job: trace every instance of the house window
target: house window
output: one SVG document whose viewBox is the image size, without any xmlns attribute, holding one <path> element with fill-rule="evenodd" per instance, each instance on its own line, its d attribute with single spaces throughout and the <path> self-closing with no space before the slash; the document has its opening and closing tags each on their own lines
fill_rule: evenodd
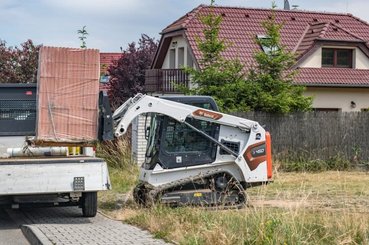
<svg viewBox="0 0 369 245">
<path fill-rule="evenodd" d="M 193 67 L 193 59 L 191 54 L 188 48 L 187 51 L 187 67 Z"/>
<path fill-rule="evenodd" d="M 353 66 L 353 50 L 351 49 L 343 49 L 327 48 L 323 48 L 322 51 L 322 67 L 331 67 L 348 68 L 352 68 Z"/>
<path fill-rule="evenodd" d="M 176 50 L 174 49 L 170 49 L 169 60 L 169 68 L 171 69 L 175 69 L 176 62 L 175 58 L 176 60 Z"/>
<path fill-rule="evenodd" d="M 182 68 L 185 65 L 184 60 L 185 56 L 184 47 L 180 47 L 179 49 L 178 47 L 178 68 Z"/>
</svg>

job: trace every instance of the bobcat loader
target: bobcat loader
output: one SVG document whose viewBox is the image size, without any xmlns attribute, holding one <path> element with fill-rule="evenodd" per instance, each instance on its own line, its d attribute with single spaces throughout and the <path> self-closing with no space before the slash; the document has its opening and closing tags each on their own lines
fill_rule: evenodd
<svg viewBox="0 0 369 245">
<path fill-rule="evenodd" d="M 271 136 L 257 122 L 218 112 L 218 108 L 211 97 L 199 96 L 191 96 L 160 98 L 139 94 L 122 104 L 113 114 L 114 126 L 114 136 L 119 137 L 125 133 L 132 120 L 143 113 L 151 117 L 150 126 L 146 128 L 147 143 L 146 159 L 140 169 L 139 183 L 134 191 L 134 198 L 136 202 L 145 205 L 149 205 L 154 202 L 159 202 L 175 206 L 187 205 L 224 206 L 240 207 L 246 203 L 245 189 L 271 181 L 272 173 Z"/>
</svg>

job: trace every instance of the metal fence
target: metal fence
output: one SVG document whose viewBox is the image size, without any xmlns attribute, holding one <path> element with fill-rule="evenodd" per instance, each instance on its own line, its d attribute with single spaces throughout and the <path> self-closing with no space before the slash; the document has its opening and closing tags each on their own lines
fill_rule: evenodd
<svg viewBox="0 0 369 245">
<path fill-rule="evenodd" d="M 180 86 L 189 87 L 189 75 L 185 73 L 183 69 L 149 69 L 151 70 L 146 70 L 145 75 L 145 88 L 146 92 L 167 93 L 173 93 L 178 92 L 176 87 Z"/>
<path fill-rule="evenodd" d="M 361 161 L 369 161 L 369 112 L 321 112 L 296 113 L 287 115 L 272 114 L 257 112 L 244 112 L 234 113 L 234 115 L 257 121 L 272 133 L 273 155 L 280 159 L 293 157 L 309 159 L 320 159 L 325 160 L 334 157 L 340 156 L 348 160 Z"/>
</svg>

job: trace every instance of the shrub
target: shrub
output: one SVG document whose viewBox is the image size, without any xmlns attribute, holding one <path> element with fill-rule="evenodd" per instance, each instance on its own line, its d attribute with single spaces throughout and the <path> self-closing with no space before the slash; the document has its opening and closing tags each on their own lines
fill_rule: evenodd
<svg viewBox="0 0 369 245">
<path fill-rule="evenodd" d="M 289 172 L 310 172 L 329 171 L 333 170 L 334 171 L 339 171 L 350 170 L 354 168 L 354 165 L 341 154 L 339 153 L 325 160 L 321 159 L 310 159 L 303 154 L 299 155 L 290 155 L 281 159 L 276 161 L 280 164 L 278 170 Z"/>
</svg>

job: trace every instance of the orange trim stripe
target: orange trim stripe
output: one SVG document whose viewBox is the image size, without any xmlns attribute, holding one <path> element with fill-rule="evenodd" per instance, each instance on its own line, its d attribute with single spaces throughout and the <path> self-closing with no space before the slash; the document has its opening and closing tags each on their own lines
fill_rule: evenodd
<svg viewBox="0 0 369 245">
<path fill-rule="evenodd" d="M 272 149 L 271 140 L 271 136 L 269 132 L 266 132 L 266 145 L 267 163 L 267 178 L 270 179 L 272 178 L 272 174 L 273 170 L 272 165 Z"/>
</svg>

